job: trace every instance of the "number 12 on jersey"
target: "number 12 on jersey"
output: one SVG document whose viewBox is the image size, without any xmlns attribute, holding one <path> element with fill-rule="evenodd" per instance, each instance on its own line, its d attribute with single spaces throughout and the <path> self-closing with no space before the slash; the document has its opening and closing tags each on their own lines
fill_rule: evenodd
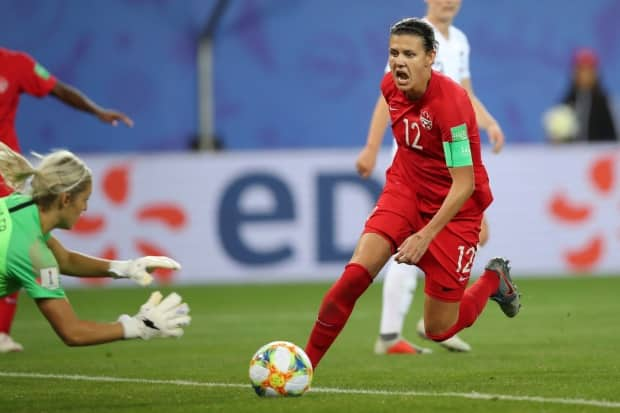
<svg viewBox="0 0 620 413">
<path fill-rule="evenodd" d="M 418 143 L 421 135 L 420 128 L 417 122 L 409 123 L 409 119 L 405 118 L 402 120 L 405 124 L 405 141 L 406 145 L 414 149 L 422 150 L 424 148 Z M 411 141 L 410 132 L 410 128 L 415 135 L 413 138 L 413 142 Z"/>
</svg>

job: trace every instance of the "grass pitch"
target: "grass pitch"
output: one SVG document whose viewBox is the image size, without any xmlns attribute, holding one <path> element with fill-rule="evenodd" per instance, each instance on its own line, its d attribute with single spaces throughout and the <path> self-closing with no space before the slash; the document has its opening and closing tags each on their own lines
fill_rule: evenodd
<svg viewBox="0 0 620 413">
<path fill-rule="evenodd" d="M 250 356 L 263 344 L 278 339 L 292 341 L 303 347 L 328 284 L 306 284 L 176 287 L 192 308 L 193 322 L 181 340 L 130 341 L 85 348 L 65 348 L 27 296 L 22 295 L 12 335 L 26 347 L 22 354 L 0 354 L 0 412 L 150 412 L 402 412 L 569 412 L 620 411 L 620 298 L 620 278 L 567 278 L 547 280 L 516 280 L 523 295 L 523 310 L 515 319 L 507 319 L 492 301 L 474 326 L 461 334 L 474 348 L 470 354 L 449 353 L 433 343 L 418 340 L 413 329 L 421 313 L 421 287 L 407 321 L 406 337 L 432 348 L 435 353 L 423 356 L 375 356 L 372 351 L 379 324 L 381 284 L 373 285 L 360 300 L 348 324 L 315 373 L 312 391 L 300 398 L 258 399 L 246 378 Z M 67 293 L 80 317 L 102 321 L 113 320 L 123 312 L 134 314 L 150 293 L 146 289 L 72 289 Z"/>
</svg>

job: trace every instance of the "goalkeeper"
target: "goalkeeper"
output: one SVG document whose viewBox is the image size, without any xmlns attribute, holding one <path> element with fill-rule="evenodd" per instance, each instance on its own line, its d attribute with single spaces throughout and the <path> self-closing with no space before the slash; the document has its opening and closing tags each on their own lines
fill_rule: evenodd
<svg viewBox="0 0 620 413">
<path fill-rule="evenodd" d="M 129 261 L 112 261 L 88 256 L 75 251 L 68 250 L 50 233 L 54 228 L 70 229 L 86 209 L 92 189 L 92 178 L 90 169 L 79 158 L 69 151 L 55 151 L 41 158 L 37 167 L 33 167 L 27 159 L 0 142 L 0 174 L 6 183 L 17 192 L 0 199 L 0 298 L 24 288 L 61 339 L 69 346 L 81 346 L 99 344 L 123 339 L 163 337 L 180 337 L 183 333 L 183 328 L 190 323 L 189 308 L 175 292 L 165 297 L 155 291 L 135 316 L 121 315 L 117 323 L 101 323 L 82 320 L 78 318 L 66 297 L 60 282 L 60 274 L 81 277 L 99 277 L 128 278 L 141 285 L 148 285 L 152 280 L 151 271 L 158 268 L 179 269 L 181 265 L 167 257 L 144 257 Z"/>
</svg>

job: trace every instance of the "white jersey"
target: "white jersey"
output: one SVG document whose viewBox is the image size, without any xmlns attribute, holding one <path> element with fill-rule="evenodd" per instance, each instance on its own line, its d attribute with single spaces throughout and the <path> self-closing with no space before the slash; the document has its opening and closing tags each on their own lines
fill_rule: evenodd
<svg viewBox="0 0 620 413">
<path fill-rule="evenodd" d="M 452 25 L 449 28 L 447 38 L 434 26 L 425 18 L 422 20 L 431 26 L 434 30 L 435 37 L 437 42 L 437 51 L 434 63 L 432 68 L 444 74 L 460 84 L 465 79 L 470 79 L 469 60 L 470 48 L 467 36 L 459 29 Z M 393 153 L 395 153 L 397 145 L 394 140 L 393 147 Z M 390 71 L 389 62 L 385 70 L 386 73 Z"/>
<path fill-rule="evenodd" d="M 424 19 L 434 29 L 435 37 L 438 43 L 438 48 L 434 64 L 433 69 L 446 75 L 460 84 L 463 79 L 470 79 L 469 61 L 470 49 L 468 40 L 465 34 L 460 30 L 454 26 L 449 26 L 449 36 L 447 38 L 428 21 Z"/>
</svg>

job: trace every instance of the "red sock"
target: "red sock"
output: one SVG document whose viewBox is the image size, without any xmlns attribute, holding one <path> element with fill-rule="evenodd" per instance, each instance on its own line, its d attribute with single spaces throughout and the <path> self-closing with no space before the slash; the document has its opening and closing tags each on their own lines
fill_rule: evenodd
<svg viewBox="0 0 620 413">
<path fill-rule="evenodd" d="M 315 368 L 345 325 L 357 300 L 365 291 L 372 282 L 372 278 L 366 268 L 356 263 L 351 263 L 346 266 L 342 275 L 330 289 L 325 296 L 321 305 L 319 313 L 305 350 Z"/>
<path fill-rule="evenodd" d="M 495 271 L 485 270 L 482 276 L 466 290 L 461 300 L 459 308 L 459 316 L 457 322 L 445 332 L 438 334 L 427 334 L 428 337 L 435 341 L 443 341 L 453 336 L 463 329 L 472 325 L 481 313 L 487 303 L 490 296 L 496 292 L 499 287 L 499 277 Z"/>
<path fill-rule="evenodd" d="M 13 293 L 13 294 L 0 298 L 0 333 L 4 333 L 9 334 L 12 323 L 15 315 L 17 303 L 18 292 Z"/>
</svg>

